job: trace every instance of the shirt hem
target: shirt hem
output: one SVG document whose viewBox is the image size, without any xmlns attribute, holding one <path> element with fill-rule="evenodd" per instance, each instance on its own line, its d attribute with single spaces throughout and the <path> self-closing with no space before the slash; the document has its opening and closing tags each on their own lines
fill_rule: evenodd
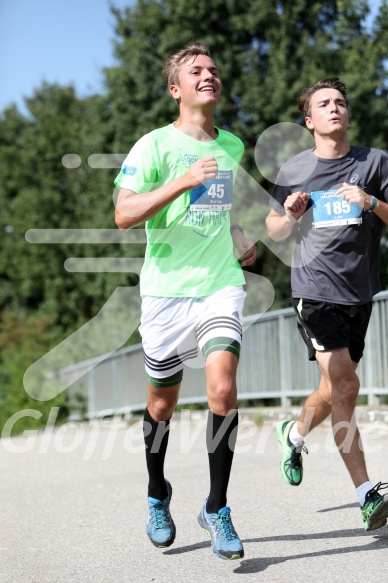
<svg viewBox="0 0 388 583">
<path fill-rule="evenodd" d="M 302 294 L 292 293 L 292 298 L 297 299 L 301 298 L 307 300 L 317 301 L 321 301 L 332 304 L 346 305 L 350 306 L 357 305 L 364 305 L 371 302 L 373 299 L 373 295 L 368 299 L 347 301 L 330 298 L 325 297 L 316 295 L 316 296 Z"/>
<path fill-rule="evenodd" d="M 226 282 L 219 286 L 208 289 L 202 290 L 198 290 L 198 292 L 194 293 L 190 290 L 185 291 L 181 292 L 172 293 L 171 291 L 166 291 L 154 290 L 146 289 L 144 290 L 140 288 L 140 296 L 142 297 L 146 296 L 157 297 L 185 298 L 197 298 L 206 297 L 212 295 L 217 292 L 227 287 L 236 287 L 236 288 L 244 286 L 246 282 L 245 283 L 245 277 L 242 281 L 238 282 Z"/>
</svg>

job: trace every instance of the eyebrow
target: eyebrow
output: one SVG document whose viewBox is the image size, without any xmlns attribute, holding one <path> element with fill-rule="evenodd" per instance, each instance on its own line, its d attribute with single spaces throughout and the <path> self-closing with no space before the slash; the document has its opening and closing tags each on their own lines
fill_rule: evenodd
<svg viewBox="0 0 388 583">
<path fill-rule="evenodd" d="M 205 68 L 212 72 L 219 72 L 219 70 L 216 66 L 212 67 L 206 67 L 194 64 L 188 67 L 192 70 L 196 69 L 199 70 L 205 69 Z"/>
<path fill-rule="evenodd" d="M 328 102 L 332 99 L 328 98 L 322 98 L 317 102 L 318 106 L 319 104 L 323 104 Z M 334 99 L 334 102 L 337 103 L 339 102 L 346 103 L 346 101 L 344 97 L 339 97 Z"/>
</svg>

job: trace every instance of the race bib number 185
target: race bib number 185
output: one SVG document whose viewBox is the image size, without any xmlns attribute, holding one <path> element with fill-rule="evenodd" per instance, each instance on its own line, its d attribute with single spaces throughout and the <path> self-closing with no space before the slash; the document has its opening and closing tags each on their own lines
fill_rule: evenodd
<svg viewBox="0 0 388 583">
<path fill-rule="evenodd" d="M 313 210 L 314 224 L 315 228 L 329 227 L 334 226 L 357 224 L 362 224 L 362 208 L 355 203 L 351 204 L 345 201 L 341 195 L 337 195 L 337 190 L 329 190 L 327 191 L 316 191 L 311 193 L 311 199 L 313 203 Z"/>
</svg>

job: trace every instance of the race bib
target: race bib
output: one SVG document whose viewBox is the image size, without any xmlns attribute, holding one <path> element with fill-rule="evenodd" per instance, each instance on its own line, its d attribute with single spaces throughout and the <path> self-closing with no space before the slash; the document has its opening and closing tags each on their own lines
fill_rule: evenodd
<svg viewBox="0 0 388 583">
<path fill-rule="evenodd" d="M 233 185 L 233 170 L 227 171 L 219 171 L 216 177 L 207 181 L 195 189 L 190 191 L 190 210 L 195 211 L 213 210 L 223 211 L 232 209 Z"/>
<path fill-rule="evenodd" d="M 359 205 L 354 203 L 350 204 L 343 199 L 341 195 L 337 195 L 337 190 L 329 190 L 327 191 L 316 191 L 311 193 L 311 199 L 313 203 L 313 215 L 315 228 L 319 228 L 355 224 L 362 224 L 362 209 Z"/>
</svg>

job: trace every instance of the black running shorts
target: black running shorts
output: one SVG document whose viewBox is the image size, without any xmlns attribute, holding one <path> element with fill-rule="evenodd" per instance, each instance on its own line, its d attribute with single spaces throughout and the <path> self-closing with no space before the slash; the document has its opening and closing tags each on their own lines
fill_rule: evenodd
<svg viewBox="0 0 388 583">
<path fill-rule="evenodd" d="M 362 305 L 343 305 L 299 298 L 292 298 L 292 303 L 297 316 L 297 323 L 298 329 L 308 349 L 308 356 L 311 361 L 315 360 L 315 351 L 329 351 L 336 348 L 348 348 L 352 361 L 357 363 L 361 360 L 365 344 L 365 338 L 372 310 L 372 301 Z"/>
</svg>

